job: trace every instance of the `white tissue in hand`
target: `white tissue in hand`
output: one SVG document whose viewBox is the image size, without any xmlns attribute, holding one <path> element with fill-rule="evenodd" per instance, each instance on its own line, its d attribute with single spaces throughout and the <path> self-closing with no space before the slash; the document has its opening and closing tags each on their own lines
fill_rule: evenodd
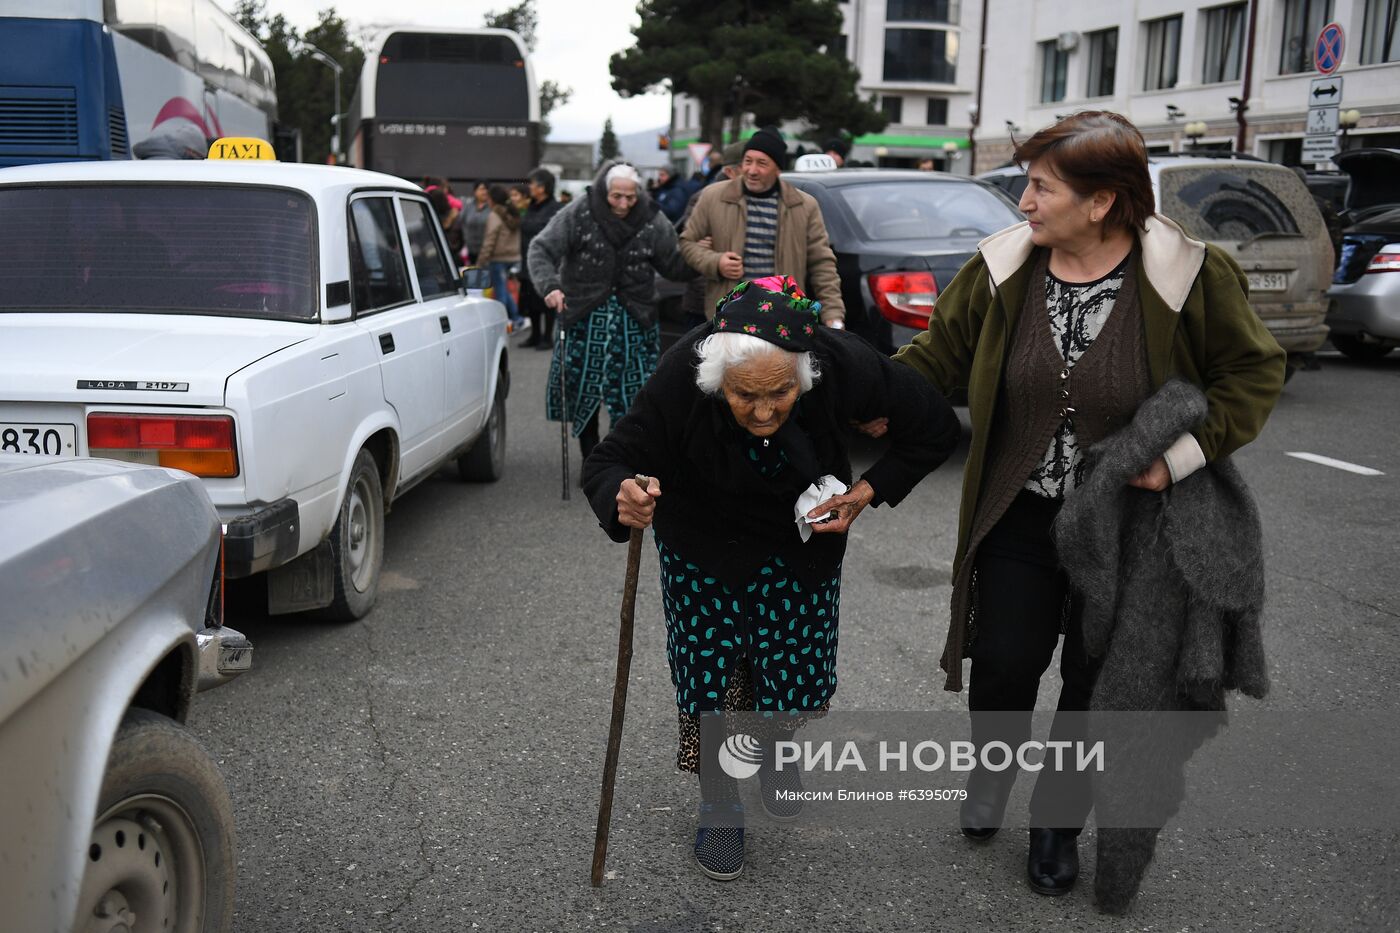
<svg viewBox="0 0 1400 933">
<path fill-rule="evenodd" d="M 831 513 L 826 513 L 816 518 L 808 518 L 806 513 L 830 498 L 846 493 L 848 488 L 843 481 L 829 474 L 820 478 L 799 496 L 795 508 L 795 515 L 801 540 L 805 543 L 812 535 L 811 524 L 824 520 Z"/>
</svg>

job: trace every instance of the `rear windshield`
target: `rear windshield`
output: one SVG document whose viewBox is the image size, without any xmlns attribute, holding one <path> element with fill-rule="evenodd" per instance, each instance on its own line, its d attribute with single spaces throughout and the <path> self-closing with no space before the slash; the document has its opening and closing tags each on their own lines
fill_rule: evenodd
<svg viewBox="0 0 1400 933">
<path fill-rule="evenodd" d="M 926 182 L 887 182 L 841 186 L 836 189 L 853 215 L 865 239 L 876 240 L 980 238 L 1021 221 L 1022 217 L 996 195 L 976 184 L 963 182 L 930 180 Z"/>
<path fill-rule="evenodd" d="M 0 187 L 0 311 L 35 310 L 180 312 L 313 321 L 317 317 L 314 210 L 311 200 L 299 193 L 242 186 L 173 185 Z"/>
<path fill-rule="evenodd" d="M 1319 219 L 1311 193 L 1292 172 L 1233 163 L 1227 166 L 1199 165 L 1164 169 L 1160 176 L 1160 211 L 1183 226 L 1187 233 L 1200 239 L 1214 241 L 1239 241 L 1262 235 L 1313 235 Z"/>
</svg>

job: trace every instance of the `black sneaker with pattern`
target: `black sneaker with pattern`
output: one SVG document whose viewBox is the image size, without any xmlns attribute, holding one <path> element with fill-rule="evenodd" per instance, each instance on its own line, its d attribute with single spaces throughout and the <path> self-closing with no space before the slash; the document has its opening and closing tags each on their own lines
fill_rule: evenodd
<svg viewBox="0 0 1400 933">
<path fill-rule="evenodd" d="M 739 804 L 718 804 L 702 803 L 700 809 L 700 826 L 697 831 L 694 849 L 696 861 L 703 872 L 712 879 L 726 881 L 736 879 L 742 871 L 744 862 L 744 844 L 743 807 Z"/>
<path fill-rule="evenodd" d="M 803 789 L 799 768 L 796 762 L 787 762 L 781 770 L 776 767 L 774 742 L 769 742 L 765 744 L 762 765 L 759 772 L 760 794 L 763 810 L 773 820 L 783 822 L 796 820 L 804 807 L 800 795 Z"/>
</svg>

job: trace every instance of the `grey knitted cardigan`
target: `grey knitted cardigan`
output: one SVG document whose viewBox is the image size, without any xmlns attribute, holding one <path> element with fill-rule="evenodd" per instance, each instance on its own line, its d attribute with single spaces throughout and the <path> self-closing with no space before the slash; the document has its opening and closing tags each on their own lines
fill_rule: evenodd
<svg viewBox="0 0 1400 933">
<path fill-rule="evenodd" d="M 1262 534 L 1258 510 L 1241 475 L 1228 458 L 1219 458 L 1159 494 L 1128 487 L 1128 481 L 1147 467 L 1183 433 L 1199 425 L 1206 415 L 1206 397 L 1190 383 L 1173 380 L 1143 402 L 1129 425 L 1089 449 L 1085 482 L 1065 499 L 1053 529 L 1060 561 L 1082 599 L 1085 650 L 1102 661 L 1090 705 L 1093 711 L 1215 711 L 1220 715 L 1171 719 L 1172 728 L 1139 727 L 1109 752 L 1109 766 L 1096 782 L 1095 801 L 1100 823 L 1095 891 L 1100 909 L 1122 913 L 1137 890 L 1154 852 L 1158 828 L 1176 813 L 1185 795 L 1184 767 L 1195 750 L 1224 724 L 1225 690 L 1235 690 L 1262 699 L 1269 687 L 1260 626 L 1264 594 Z"/>
<path fill-rule="evenodd" d="M 629 239 L 619 231 L 624 224 L 608 216 L 603 197 L 606 173 L 614 163 L 604 163 L 589 190 L 560 210 L 530 243 L 527 259 L 529 277 L 541 297 L 559 288 L 565 295 L 566 307 L 559 320 L 566 328 L 589 315 L 615 292 L 630 315 L 646 328 L 657 323 L 655 272 L 677 281 L 686 281 L 697 276 L 680 255 L 677 236 L 669 219 L 658 210 L 644 190 L 626 224 L 633 229 Z"/>
</svg>

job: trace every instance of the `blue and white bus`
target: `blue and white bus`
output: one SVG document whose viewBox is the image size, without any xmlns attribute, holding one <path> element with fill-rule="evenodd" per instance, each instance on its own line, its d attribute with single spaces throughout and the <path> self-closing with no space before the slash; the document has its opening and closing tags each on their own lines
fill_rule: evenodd
<svg viewBox="0 0 1400 933">
<path fill-rule="evenodd" d="M 382 32 L 369 44 L 360 82 L 348 112 L 352 135 L 350 164 L 418 181 L 429 175 L 468 185 L 473 180 L 521 180 L 541 157 L 539 96 L 532 67 L 521 38 L 514 31 L 485 28 L 470 30 L 415 27 Z"/>
<path fill-rule="evenodd" d="M 272 65 L 259 43 L 213 0 L 0 0 L 0 166 L 47 162 L 130 158 L 131 146 L 171 125 L 190 124 L 210 138 L 234 134 L 269 139 L 277 107 Z"/>
</svg>

